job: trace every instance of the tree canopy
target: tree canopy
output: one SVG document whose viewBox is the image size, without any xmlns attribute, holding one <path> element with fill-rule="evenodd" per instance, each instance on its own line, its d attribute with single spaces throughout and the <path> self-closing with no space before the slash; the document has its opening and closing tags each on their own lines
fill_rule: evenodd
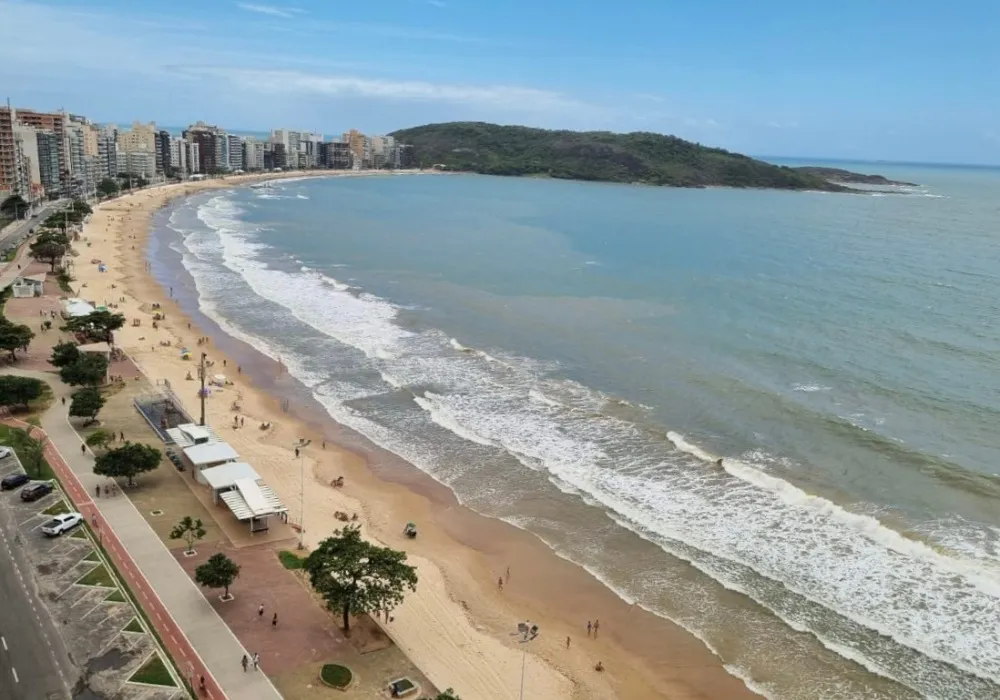
<svg viewBox="0 0 1000 700">
<path fill-rule="evenodd" d="M 106 197 L 110 197 L 116 195 L 119 191 L 119 187 L 115 179 L 109 178 L 104 178 L 97 186 L 97 190 L 100 195 Z"/>
<path fill-rule="evenodd" d="M 224 554 L 220 552 L 213 555 L 203 564 L 197 567 L 195 571 L 195 579 L 201 586 L 209 588 L 224 588 L 224 598 L 229 598 L 229 588 L 239 575 L 241 567 L 231 560 Z"/>
<path fill-rule="evenodd" d="M 122 328 L 125 323 L 125 315 L 118 313 L 113 313 L 105 309 L 98 309 L 84 316 L 70 318 L 62 328 L 65 332 L 82 333 L 89 339 L 93 341 L 103 341 L 111 343 L 113 339 L 113 331 Z"/>
<path fill-rule="evenodd" d="M 49 361 L 55 367 L 60 368 L 73 363 L 77 361 L 81 354 L 76 343 L 64 341 L 53 346 L 52 350 L 52 354 Z"/>
<path fill-rule="evenodd" d="M 60 377 L 63 382 L 72 386 L 84 385 L 95 386 L 102 384 L 107 379 L 108 359 L 101 353 L 81 353 L 77 360 L 60 368 Z"/>
<path fill-rule="evenodd" d="M 8 407 L 15 406 L 22 406 L 27 410 L 31 401 L 41 397 L 45 389 L 45 384 L 40 380 L 32 378 L 12 375 L 0 375 L 0 405 Z"/>
<path fill-rule="evenodd" d="M 95 447 L 105 449 L 115 440 L 115 433 L 102 429 L 98 429 L 86 437 L 85 442 L 89 447 Z"/>
<path fill-rule="evenodd" d="M 80 417 L 88 419 L 86 425 L 96 422 L 97 416 L 100 411 L 103 407 L 106 401 L 99 390 L 95 387 L 86 387 L 73 393 L 71 399 L 71 403 L 69 409 L 69 415 L 75 417 Z"/>
<path fill-rule="evenodd" d="M 27 348 L 31 341 L 36 336 L 29 326 L 22 324 L 17 324 L 10 321 L 5 318 L 0 317 L 0 349 L 10 352 L 12 362 L 16 360 L 16 354 L 17 350 Z"/>
<path fill-rule="evenodd" d="M 350 631 L 350 616 L 394 608 L 402 602 L 406 590 L 414 591 L 418 580 L 415 568 L 406 563 L 406 553 L 378 546 L 362 539 L 359 528 L 349 526 L 335 532 L 333 536 L 324 540 L 306 559 L 303 567 L 309 574 L 311 585 L 324 599 L 330 609 L 342 613 L 345 633 Z"/>
<path fill-rule="evenodd" d="M 0 213 L 17 218 L 21 218 L 28 209 L 28 204 L 21 195 L 14 194 L 4 199 L 0 206 Z"/>
<path fill-rule="evenodd" d="M 183 539 L 187 544 L 187 552 L 193 552 L 193 548 L 195 543 L 207 534 L 201 519 L 194 519 L 190 516 L 185 516 L 170 532 L 170 539 Z"/>
<path fill-rule="evenodd" d="M 161 459 L 161 452 L 155 448 L 139 443 L 126 442 L 123 446 L 110 450 L 96 458 L 93 471 L 96 474 L 113 478 L 126 478 L 129 486 L 133 486 L 136 475 L 157 469 Z"/>
<path fill-rule="evenodd" d="M 708 147 L 672 136 L 646 132 L 629 133 L 556 131 L 516 126 L 507 126 L 478 122 L 455 122 L 427 125 L 398 131 L 392 134 L 398 142 L 412 145 L 414 159 L 425 166 L 440 165 L 452 170 L 498 175 L 532 175 L 566 179 L 604 181 L 685 187 L 726 186 L 803 190 L 850 191 L 821 177 L 768 163 L 721 149 Z"/>
<path fill-rule="evenodd" d="M 54 271 L 56 266 L 62 259 L 65 255 L 67 251 L 67 246 L 52 240 L 45 240 L 41 241 L 37 241 L 30 246 L 31 254 L 36 260 L 50 264 L 51 271 Z"/>
</svg>

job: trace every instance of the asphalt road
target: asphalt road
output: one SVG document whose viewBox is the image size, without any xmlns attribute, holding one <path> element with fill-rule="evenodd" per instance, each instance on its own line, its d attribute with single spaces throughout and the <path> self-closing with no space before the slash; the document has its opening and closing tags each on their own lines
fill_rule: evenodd
<svg viewBox="0 0 1000 700">
<path fill-rule="evenodd" d="M 58 631 L 42 602 L 37 598 L 31 566 L 22 550 L 20 537 L 43 536 L 37 531 L 18 535 L 17 525 L 11 511 L 0 504 L 0 574 L 0 677 L 0 697 L 4 700 L 67 700 L 70 696 L 64 678 L 74 678 L 74 673 Z M 16 493 L 2 492 L 0 499 L 16 497 Z"/>
<path fill-rule="evenodd" d="M 0 249 L 6 248 L 19 242 L 28 235 L 30 229 L 40 224 L 50 215 L 54 212 L 61 209 L 66 205 L 65 201 L 60 200 L 58 201 L 46 203 L 41 209 L 36 212 L 36 216 L 23 220 L 6 230 L 0 238 Z"/>
</svg>

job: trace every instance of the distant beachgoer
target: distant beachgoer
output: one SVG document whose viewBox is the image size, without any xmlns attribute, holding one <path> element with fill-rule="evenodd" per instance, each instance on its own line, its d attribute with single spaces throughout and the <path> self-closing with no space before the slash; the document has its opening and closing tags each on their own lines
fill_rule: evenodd
<svg viewBox="0 0 1000 700">
<path fill-rule="evenodd" d="M 100 485 L 97 485 L 95 488 L 95 493 L 97 497 L 100 497 Z"/>
<path fill-rule="evenodd" d="M 594 622 L 593 629 L 593 635 L 595 639 L 597 638 L 599 629 L 599 620 L 595 620 Z"/>
<path fill-rule="evenodd" d="M 67 404 L 66 403 L 66 399 L 65 396 L 61 398 L 62 404 L 63 405 Z"/>
<path fill-rule="evenodd" d="M 125 437 L 123 432 L 120 432 L 120 439 L 123 443 L 125 441 Z"/>
<path fill-rule="evenodd" d="M 592 631 L 593 627 L 591 621 L 588 621 L 587 625 L 587 629 L 588 637 L 591 636 Z"/>
<path fill-rule="evenodd" d="M 241 370 L 241 366 L 238 366 L 238 373 L 242 374 L 241 373 L 242 369 Z"/>
<path fill-rule="evenodd" d="M 502 592 L 503 588 L 503 578 L 501 577 L 499 578 L 498 579 L 498 587 L 501 592 Z"/>
<path fill-rule="evenodd" d="M 259 653 L 255 652 L 253 656 L 253 665 L 256 671 L 259 667 L 260 660 L 259 657 Z"/>
<path fill-rule="evenodd" d="M 241 664 L 244 672 L 246 672 L 248 668 L 249 660 L 246 654 L 242 655 Z"/>
<path fill-rule="evenodd" d="M 295 449 L 295 456 L 297 459 L 300 455 L 300 450 L 297 446 Z"/>
<path fill-rule="evenodd" d="M 278 614 L 276 613 L 275 612 L 272 618 L 272 626 L 274 629 L 277 625 L 278 619 Z"/>
<path fill-rule="evenodd" d="M 568 636 L 567 635 L 566 642 L 566 648 L 569 649 L 571 644 L 571 638 Z"/>
<path fill-rule="evenodd" d="M 258 610 L 258 614 L 259 620 L 263 616 L 265 608 L 264 602 L 262 601 L 259 606 Z"/>
<path fill-rule="evenodd" d="M 81 446 L 81 454 L 86 454 L 86 446 L 87 445 L 83 444 Z"/>
<path fill-rule="evenodd" d="M 595 666 L 595 671 L 602 672 L 604 671 L 603 663 L 599 660 Z"/>
<path fill-rule="evenodd" d="M 510 568 L 509 565 L 506 569 L 506 582 L 508 582 L 509 584 L 510 574 Z"/>
</svg>

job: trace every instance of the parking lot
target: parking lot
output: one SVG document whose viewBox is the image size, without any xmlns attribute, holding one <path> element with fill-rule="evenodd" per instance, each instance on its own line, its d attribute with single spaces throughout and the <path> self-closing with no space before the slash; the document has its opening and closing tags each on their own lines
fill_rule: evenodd
<svg viewBox="0 0 1000 700">
<path fill-rule="evenodd" d="M 138 670 L 154 667 L 157 646 L 94 545 L 85 527 L 79 526 L 57 537 L 45 537 L 40 528 L 57 512 L 73 509 L 58 488 L 34 503 L 22 502 L 19 489 L 0 493 L 0 536 L 6 549 L 0 556 L 10 555 L 18 575 L 6 577 L 23 587 L 33 613 L 31 629 L 23 620 L 10 619 L 11 611 L 0 605 L 0 630 L 10 648 L 13 680 L 7 679 L 13 698 L 64 698 L 49 688 L 31 690 L 31 684 L 41 673 L 50 678 L 52 688 L 58 676 L 71 691 L 68 697 L 90 700 L 169 700 L 187 696 L 177 685 L 172 687 L 129 681 Z M 34 653 L 22 657 L 20 672 L 12 664 L 15 649 L 47 646 L 48 653 Z M 0 477 L 21 471 L 16 456 L 0 460 Z M 149 672 L 142 675 L 154 680 L 157 674 Z M 0 695 L 6 698 L 4 685 L 0 682 Z"/>
</svg>

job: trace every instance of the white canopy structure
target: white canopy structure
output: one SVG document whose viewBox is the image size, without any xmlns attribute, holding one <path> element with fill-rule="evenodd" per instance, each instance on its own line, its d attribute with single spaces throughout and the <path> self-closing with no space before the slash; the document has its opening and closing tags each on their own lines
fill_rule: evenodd
<svg viewBox="0 0 1000 700">
<path fill-rule="evenodd" d="M 205 483 L 203 472 L 208 468 L 238 460 L 239 454 L 227 443 L 220 441 L 197 444 L 182 449 L 184 457 L 190 464 L 198 481 Z"/>
<path fill-rule="evenodd" d="M 213 430 L 206 426 L 202 426 L 192 423 L 179 424 L 176 428 L 167 429 L 167 434 L 178 447 L 185 448 L 200 444 L 212 443 L 221 441 Z"/>
<path fill-rule="evenodd" d="M 287 509 L 270 487 L 266 485 L 250 464 L 243 462 L 231 462 L 204 470 L 202 474 L 204 481 L 213 489 L 213 502 L 218 503 L 220 497 L 239 521 L 249 521 L 251 533 L 268 530 L 268 518 L 273 515 L 284 513 Z"/>
<path fill-rule="evenodd" d="M 95 307 L 85 300 L 78 298 L 71 298 L 64 301 L 64 314 L 69 317 L 80 317 L 89 315 L 95 311 Z"/>
</svg>

